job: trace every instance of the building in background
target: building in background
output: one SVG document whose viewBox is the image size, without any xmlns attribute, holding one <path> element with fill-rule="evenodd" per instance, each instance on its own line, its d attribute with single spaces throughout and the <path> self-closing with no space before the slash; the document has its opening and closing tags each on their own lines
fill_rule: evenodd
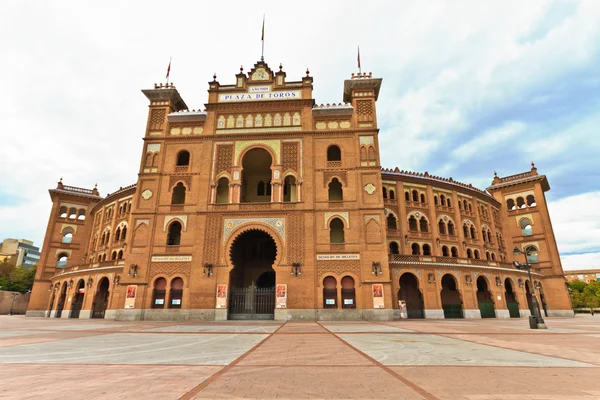
<svg viewBox="0 0 600 400">
<path fill-rule="evenodd" d="M 535 169 L 505 177 L 495 176 L 486 191 L 454 180 L 422 173 L 380 168 L 379 135 L 403 135 L 379 130 L 376 109 L 382 80 L 364 72 L 343 81 L 343 103 L 318 105 L 313 98 L 313 79 L 308 70 L 299 80 L 289 81 L 281 65 L 275 72 L 261 60 L 246 74 L 241 69 L 230 84 L 221 84 L 215 77 L 208 84 L 207 110 L 190 110 L 173 84 L 142 90 L 150 103 L 137 183 L 100 197 L 99 190 L 65 186 L 62 181 L 49 193 L 53 204 L 27 315 L 69 318 L 89 318 L 177 320 L 275 319 L 280 320 L 393 320 L 404 314 L 412 318 L 516 318 L 530 316 L 534 292 L 548 316 L 573 316 L 545 197 L 549 181 Z M 514 268 L 513 248 L 528 252 L 534 281 L 529 283 L 526 272 Z M 412 148 L 398 148 L 398 164 Z"/>
<path fill-rule="evenodd" d="M 576 270 L 564 271 L 565 278 L 568 282 L 572 282 L 578 280 L 583 282 L 588 283 L 595 280 L 600 281 L 600 269 L 586 269 L 582 270 Z"/>
<path fill-rule="evenodd" d="M 34 243 L 28 240 L 7 238 L 3 240 L 0 246 L 0 259 L 8 259 L 13 266 L 23 266 L 30 267 L 38 264 L 40 256 L 40 249 L 32 244 Z"/>
</svg>

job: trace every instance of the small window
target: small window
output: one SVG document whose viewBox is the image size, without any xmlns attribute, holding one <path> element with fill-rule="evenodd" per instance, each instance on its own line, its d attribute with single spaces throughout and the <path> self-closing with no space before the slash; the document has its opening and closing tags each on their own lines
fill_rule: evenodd
<svg viewBox="0 0 600 400">
<path fill-rule="evenodd" d="M 85 214 L 85 210 L 84 209 L 80 209 L 78 212 L 78 214 L 77 219 L 80 220 L 85 220 L 86 216 Z"/>
<path fill-rule="evenodd" d="M 327 276 L 323 281 L 323 308 L 337 308 L 337 282 L 335 278 L 331 276 Z"/>
<path fill-rule="evenodd" d="M 476 239 L 476 231 L 474 226 L 471 226 L 470 229 L 471 239 Z"/>
<path fill-rule="evenodd" d="M 431 248 L 428 244 L 424 244 L 422 250 L 423 248 L 423 255 L 430 256 L 431 254 Z"/>
<path fill-rule="evenodd" d="M 412 253 L 412 255 L 420 255 L 420 248 L 419 244 L 415 243 L 413 243 L 411 247 Z"/>
<path fill-rule="evenodd" d="M 184 150 L 180 152 L 179 153 L 177 157 L 177 166 L 189 166 L 190 158 L 190 154 L 188 151 Z"/>
<path fill-rule="evenodd" d="M 434 205 L 436 205 L 437 207 L 438 203 L 438 197 L 436 196 L 434 196 Z"/>
<path fill-rule="evenodd" d="M 443 235 L 445 235 L 447 233 L 446 229 L 446 225 L 441 219 L 438 224 L 439 233 Z"/>
<path fill-rule="evenodd" d="M 422 203 L 425 203 L 426 201 L 426 199 L 425 194 L 421 194 L 420 197 Z"/>
<path fill-rule="evenodd" d="M 442 256 L 448 257 L 449 255 L 449 250 L 447 246 L 443 246 L 442 249 Z"/>
<path fill-rule="evenodd" d="M 397 221 L 393 214 L 390 213 L 387 218 L 387 228 L 391 230 L 397 230 Z"/>
<path fill-rule="evenodd" d="M 229 203 L 229 180 L 225 177 L 223 177 L 218 180 L 218 184 L 216 190 L 216 203 L 219 204 L 225 204 Z"/>
<path fill-rule="evenodd" d="M 448 235 L 454 236 L 455 234 L 454 227 L 454 223 L 453 225 L 452 221 L 449 221 L 447 226 L 448 230 Z"/>
<path fill-rule="evenodd" d="M 345 240 L 344 229 L 344 225 L 341 219 L 337 218 L 333 218 L 330 223 L 330 243 L 335 244 L 343 244 Z"/>
<path fill-rule="evenodd" d="M 405 201 L 410 201 L 410 194 L 409 192 L 405 192 Z"/>
<path fill-rule="evenodd" d="M 387 190 L 384 186 L 382 189 L 383 197 L 385 199 L 387 199 Z"/>
<path fill-rule="evenodd" d="M 68 258 L 68 254 L 64 253 L 60 253 L 57 258 L 57 262 L 56 267 L 59 268 L 65 268 L 67 263 Z"/>
<path fill-rule="evenodd" d="M 75 208 L 71 208 L 70 210 L 69 208 L 69 213 L 68 218 L 75 219 L 77 218 L 77 210 Z"/>
<path fill-rule="evenodd" d="M 419 194 L 417 190 L 413 190 L 412 193 L 412 199 L 414 202 L 418 202 L 419 200 Z"/>
<path fill-rule="evenodd" d="M 389 193 L 389 198 L 392 200 L 396 199 L 395 198 L 395 192 L 394 190 L 390 190 Z"/>
<path fill-rule="evenodd" d="M 471 249 L 467 249 L 467 258 L 471 259 L 472 257 L 473 259 L 472 251 Z"/>
<path fill-rule="evenodd" d="M 68 215 L 68 211 L 67 207 L 64 207 L 64 206 L 60 208 L 59 212 L 59 216 L 62 218 L 66 218 Z"/>
<path fill-rule="evenodd" d="M 167 244 L 171 246 L 180 245 L 182 226 L 180 222 L 176 221 L 169 226 Z"/>
<path fill-rule="evenodd" d="M 409 221 L 409 230 L 413 232 L 418 232 L 418 224 L 417 220 L 414 216 L 410 216 Z"/>
<path fill-rule="evenodd" d="M 456 247 L 452 247 L 451 250 L 451 256 L 455 258 L 459 257 L 458 256 L 458 251 Z"/>
<path fill-rule="evenodd" d="M 518 197 L 517 200 L 517 207 L 520 209 L 526 208 L 526 205 L 524 199 L 522 197 Z"/>
<path fill-rule="evenodd" d="M 171 280 L 171 286 L 169 296 L 169 303 L 168 308 L 181 308 L 182 304 L 183 286 L 183 279 L 178 277 Z"/>
<path fill-rule="evenodd" d="M 507 209 L 510 210 L 515 210 L 516 208 L 515 203 L 513 199 L 508 199 L 507 202 Z"/>
<path fill-rule="evenodd" d="M 533 195 L 528 195 L 526 199 L 527 200 L 527 204 L 529 207 L 533 207 L 537 205 L 536 204 L 535 199 Z"/>
<path fill-rule="evenodd" d="M 399 254 L 399 247 L 397 243 L 395 242 L 391 242 L 389 245 L 390 254 Z"/>
<path fill-rule="evenodd" d="M 61 239 L 62 244 L 63 243 L 70 243 L 72 242 L 73 234 L 73 230 L 70 228 L 68 228 L 63 231 L 62 241 Z"/>
<path fill-rule="evenodd" d="M 342 201 L 343 199 L 343 191 L 341 182 L 336 178 L 333 178 L 328 187 L 328 196 L 330 201 Z"/>
<path fill-rule="evenodd" d="M 478 250 L 474 250 L 474 258 L 476 259 L 480 259 L 480 255 Z"/>
<path fill-rule="evenodd" d="M 327 161 L 341 161 L 341 152 L 340 148 L 336 145 L 331 145 L 327 150 Z"/>
<path fill-rule="evenodd" d="M 440 195 L 440 202 L 442 206 L 446 206 L 446 199 L 444 195 L 442 195 L 444 194 Z"/>
<path fill-rule="evenodd" d="M 428 223 L 425 217 L 421 217 L 419 223 L 420 231 L 423 232 L 428 232 Z"/>
<path fill-rule="evenodd" d="M 355 285 L 354 280 L 351 276 L 346 276 L 341 280 L 341 284 L 342 288 L 341 290 L 342 298 L 342 308 L 356 308 L 356 304 Z"/>
<path fill-rule="evenodd" d="M 186 193 L 186 189 L 182 182 L 178 182 L 176 186 L 174 188 L 172 193 L 172 197 L 171 204 L 174 205 L 180 205 L 185 204 Z"/>
<path fill-rule="evenodd" d="M 522 235 L 525 236 L 532 235 L 532 227 L 530 219 L 524 218 L 520 221 L 520 226 L 522 230 Z"/>
</svg>

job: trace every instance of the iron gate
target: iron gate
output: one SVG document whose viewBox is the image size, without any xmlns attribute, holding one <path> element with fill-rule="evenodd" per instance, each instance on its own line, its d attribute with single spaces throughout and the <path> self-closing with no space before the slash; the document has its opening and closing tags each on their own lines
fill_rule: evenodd
<svg viewBox="0 0 600 400">
<path fill-rule="evenodd" d="M 229 309 L 228 318 L 234 320 L 265 320 L 274 319 L 275 297 L 275 287 L 260 288 L 254 285 L 244 288 L 231 288 L 229 296 Z"/>
<path fill-rule="evenodd" d="M 481 314 L 481 318 L 494 318 L 496 317 L 495 312 L 494 303 L 492 302 L 478 302 L 478 306 Z"/>
<path fill-rule="evenodd" d="M 509 311 L 509 314 L 511 318 L 518 318 L 520 317 L 519 306 L 517 302 L 507 302 L 507 307 Z"/>
</svg>

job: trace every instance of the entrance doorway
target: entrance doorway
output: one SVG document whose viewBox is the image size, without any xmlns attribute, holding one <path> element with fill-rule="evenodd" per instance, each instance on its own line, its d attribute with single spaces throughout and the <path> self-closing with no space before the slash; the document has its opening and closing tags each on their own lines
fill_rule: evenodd
<svg viewBox="0 0 600 400">
<path fill-rule="evenodd" d="M 98 290 L 94 298 L 93 310 L 92 314 L 92 318 L 104 318 L 106 309 L 108 304 L 109 292 L 109 279 L 105 277 L 101 279 L 101 280 L 98 286 Z"/>
<path fill-rule="evenodd" d="M 83 306 L 84 294 L 85 289 L 84 288 L 85 285 L 83 280 L 79 280 L 78 284 L 76 288 L 75 294 L 72 305 L 71 313 L 69 318 L 79 318 L 80 312 Z"/>
<path fill-rule="evenodd" d="M 445 274 L 442 279 L 442 283 L 441 300 L 445 318 L 464 318 L 462 307 L 462 302 L 460 294 L 457 289 L 457 283 L 455 278 L 449 274 Z"/>
<path fill-rule="evenodd" d="M 272 267 L 275 261 L 277 250 L 275 242 L 271 236 L 265 232 L 258 230 L 251 230 L 243 233 L 234 240 L 231 250 L 231 260 L 234 267 L 230 274 L 229 308 L 228 318 L 233 320 L 246 319 L 256 319 L 261 320 L 274 319 L 275 299 L 275 272 Z"/>
<path fill-rule="evenodd" d="M 424 304 L 422 294 L 419 288 L 418 279 L 411 273 L 404 273 L 401 277 L 399 282 L 400 284 L 400 288 L 398 292 L 398 300 L 403 300 L 406 302 L 407 314 L 408 318 L 424 318 Z"/>
<path fill-rule="evenodd" d="M 504 283 L 505 289 L 505 298 L 507 303 L 507 307 L 509 311 L 510 318 L 520 318 L 519 306 L 513 288 L 512 281 L 507 278 Z"/>
<path fill-rule="evenodd" d="M 57 318 L 61 318 L 63 309 L 64 309 L 65 304 L 66 300 L 67 284 L 68 283 L 64 282 L 61 289 L 60 295 L 58 300 L 57 309 L 55 316 Z"/>
<path fill-rule="evenodd" d="M 487 281 L 483 276 L 479 276 L 477 280 L 477 297 L 478 305 L 482 318 L 496 318 L 493 299 L 489 290 Z"/>
</svg>

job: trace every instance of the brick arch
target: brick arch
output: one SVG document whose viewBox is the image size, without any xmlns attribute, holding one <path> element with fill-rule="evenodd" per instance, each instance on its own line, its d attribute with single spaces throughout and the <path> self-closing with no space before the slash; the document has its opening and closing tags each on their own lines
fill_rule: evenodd
<svg viewBox="0 0 600 400">
<path fill-rule="evenodd" d="M 253 221 L 241 225 L 235 228 L 228 237 L 223 248 L 224 253 L 222 258 L 226 263 L 229 273 L 234 267 L 233 263 L 231 260 L 231 252 L 235 241 L 244 233 L 250 231 L 261 231 L 269 235 L 274 240 L 276 248 L 276 256 L 272 267 L 274 270 L 276 266 L 283 265 L 285 261 L 284 257 L 285 251 L 284 240 L 277 231 L 268 224 L 257 221 Z"/>
<path fill-rule="evenodd" d="M 416 211 L 411 211 L 411 212 L 407 214 L 407 220 L 410 219 L 411 216 L 414 216 L 417 220 L 418 222 L 423 216 L 429 224 L 429 218 L 424 212 L 414 210 Z M 415 215 L 418 214 L 419 214 L 419 216 Z"/>
<path fill-rule="evenodd" d="M 259 148 L 267 151 L 271 156 L 272 161 L 271 168 L 279 164 L 279 156 L 276 150 L 267 144 L 263 143 L 252 143 L 249 144 L 241 150 L 235 162 L 234 166 L 241 167 L 242 165 L 242 161 L 246 154 L 251 150 Z"/>
</svg>

